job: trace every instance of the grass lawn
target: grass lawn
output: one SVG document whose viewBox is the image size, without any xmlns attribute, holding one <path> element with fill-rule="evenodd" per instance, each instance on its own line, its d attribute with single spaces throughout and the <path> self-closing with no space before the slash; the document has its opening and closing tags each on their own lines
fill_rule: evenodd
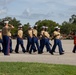
<svg viewBox="0 0 76 75">
<path fill-rule="evenodd" d="M 62 65 L 48 64 L 36 63 L 32 63 L 18 62 L 0 62 L 0 75 L 76 75 L 76 66 L 68 65 Z"/>
</svg>

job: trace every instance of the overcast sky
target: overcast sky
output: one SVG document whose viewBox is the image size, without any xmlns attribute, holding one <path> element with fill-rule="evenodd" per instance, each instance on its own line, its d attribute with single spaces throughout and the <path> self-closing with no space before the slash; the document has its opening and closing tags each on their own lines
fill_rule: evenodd
<svg viewBox="0 0 76 75">
<path fill-rule="evenodd" d="M 76 0 L 0 0 L 0 18 L 3 18 L 7 16 L 14 17 L 15 17 L 19 20 L 20 20 L 22 24 L 29 22 L 31 25 L 34 25 L 35 22 L 39 20 L 49 19 L 54 21 L 60 24 L 65 21 L 68 21 L 71 16 L 71 15 L 76 14 Z"/>
</svg>

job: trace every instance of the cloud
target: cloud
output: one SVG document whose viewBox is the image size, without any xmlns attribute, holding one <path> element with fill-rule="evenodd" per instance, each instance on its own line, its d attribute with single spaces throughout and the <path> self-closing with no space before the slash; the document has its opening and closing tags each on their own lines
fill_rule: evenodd
<svg viewBox="0 0 76 75">
<path fill-rule="evenodd" d="M 71 15 L 76 13 L 76 9 L 75 11 L 76 7 L 76 0 L 58 0 L 60 1 L 56 0 L 6 0 L 6 3 L 5 0 L 0 0 L 0 6 L 4 6 L 0 9 L 0 14 L 4 14 L 5 13 L 6 14 L 7 12 L 7 15 L 18 18 L 24 20 L 29 21 L 29 20 L 33 21 L 31 20 L 35 21 L 33 20 L 37 21 L 35 20 L 49 19 L 53 20 L 59 23 L 64 22 L 62 21 L 68 20 Z M 7 8 L 6 9 L 2 9 L 6 6 Z M 10 3 L 12 4 L 9 4 Z M 8 12 L 7 10 L 8 9 Z"/>
<path fill-rule="evenodd" d="M 0 5 L 4 5 L 5 4 L 5 0 L 0 0 Z"/>
<path fill-rule="evenodd" d="M 24 18 L 31 19 L 42 19 L 48 17 L 48 14 L 40 13 L 35 13 L 37 12 L 31 13 L 32 12 L 28 9 L 24 9 L 26 10 L 21 14 L 23 15 L 20 15 L 20 18 Z"/>
<path fill-rule="evenodd" d="M 12 2 L 16 0 L 6 0 L 6 2 L 7 4 Z"/>
<path fill-rule="evenodd" d="M 7 4 L 12 2 L 16 0 L 0 0 L 0 5 L 3 6 L 7 5 Z"/>
<path fill-rule="evenodd" d="M 76 0 L 64 0 L 65 4 L 69 6 L 76 6 Z"/>
<path fill-rule="evenodd" d="M 0 0 L 0 14 L 1 16 L 5 14 L 7 14 L 8 10 L 8 9 L 7 5 L 15 0 Z"/>
<path fill-rule="evenodd" d="M 30 9 L 28 8 L 25 10 L 24 11 L 22 14 L 22 16 L 29 17 L 31 14 Z"/>
<path fill-rule="evenodd" d="M 8 13 L 7 12 L 7 8 L 4 8 L 0 9 L 0 15 Z"/>
<path fill-rule="evenodd" d="M 65 5 L 76 6 L 76 0 L 58 0 L 60 1 L 52 0 L 47 0 L 46 3 L 57 4 L 61 4 Z"/>
</svg>

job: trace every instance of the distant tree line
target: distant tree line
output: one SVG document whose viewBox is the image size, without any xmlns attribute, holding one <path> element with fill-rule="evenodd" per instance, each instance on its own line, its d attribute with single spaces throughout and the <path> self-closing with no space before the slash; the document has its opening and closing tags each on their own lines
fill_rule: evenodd
<svg viewBox="0 0 76 75">
<path fill-rule="evenodd" d="M 39 29 L 37 29 L 39 34 L 38 35 L 40 34 L 41 28 L 43 26 L 47 26 L 48 27 L 48 31 L 51 36 L 53 32 L 55 27 L 58 26 L 61 28 L 61 33 L 64 34 L 68 35 L 73 32 L 76 31 L 76 15 L 72 15 L 71 18 L 70 17 L 68 22 L 65 21 L 61 24 L 63 25 L 60 25 L 57 23 L 51 20 L 46 20 L 48 19 L 42 20 L 40 20 L 35 23 L 36 26 L 37 24 L 38 28 Z M 15 28 L 11 31 L 12 35 L 15 36 L 17 35 L 18 26 L 22 23 L 14 17 L 14 18 L 9 17 L 5 17 L 5 18 L 0 19 L 0 28 L 1 30 L 4 25 L 3 21 L 4 23 L 4 20 L 9 20 L 9 23 L 13 25 L 14 25 Z M 27 35 L 27 32 L 28 28 L 30 25 L 30 23 L 25 24 L 23 25 L 24 37 L 28 36 Z"/>
</svg>

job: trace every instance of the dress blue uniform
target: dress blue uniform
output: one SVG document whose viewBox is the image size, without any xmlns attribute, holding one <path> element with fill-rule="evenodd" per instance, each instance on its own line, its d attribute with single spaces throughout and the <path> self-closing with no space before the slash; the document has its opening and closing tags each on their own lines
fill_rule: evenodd
<svg viewBox="0 0 76 75">
<path fill-rule="evenodd" d="M 29 52 L 31 55 L 32 50 L 36 49 L 35 48 L 35 43 L 36 45 L 38 50 L 38 54 L 40 54 L 41 53 L 38 41 L 37 34 L 36 26 L 34 26 L 33 32 L 32 43 L 31 48 Z"/>
<path fill-rule="evenodd" d="M 30 46 L 31 48 L 32 43 L 32 39 L 33 35 L 32 31 L 32 27 L 30 25 L 28 32 L 27 43 L 27 48 L 26 49 L 28 53 L 29 51 Z M 34 53 L 36 50 L 36 48 L 34 44 Z"/>
<path fill-rule="evenodd" d="M 2 33 L 3 37 L 2 35 L 3 39 L 3 49 L 4 55 L 9 55 L 10 51 L 10 41 L 9 37 L 10 29 L 15 28 L 13 26 L 9 24 L 8 26 L 8 21 L 3 22 L 5 23 L 5 25 L 2 30 Z"/>
<path fill-rule="evenodd" d="M 59 52 L 60 55 L 64 54 L 63 51 L 62 44 L 60 38 L 60 33 L 61 32 L 57 31 L 61 29 L 57 27 L 55 28 L 56 30 L 54 32 L 54 38 L 55 36 L 54 40 L 54 44 L 52 50 L 52 52 L 55 52 L 55 49 L 58 44 Z"/>
<path fill-rule="evenodd" d="M 9 36 L 5 35 L 3 35 L 3 49 L 4 55 L 9 55 L 10 51 L 9 49 L 10 49 L 9 43 L 10 44 Z"/>
<path fill-rule="evenodd" d="M 18 34 L 17 39 L 17 44 L 15 50 L 16 53 L 20 53 L 18 52 L 19 48 L 19 45 L 21 45 L 23 53 L 27 52 L 26 51 L 24 47 L 23 41 L 23 37 L 22 39 L 23 35 L 22 26 L 19 26 Z"/>
<path fill-rule="evenodd" d="M 28 36 L 27 39 L 27 46 L 26 51 L 29 52 L 29 48 L 30 48 L 32 42 L 32 38 Z"/>
<path fill-rule="evenodd" d="M 47 52 L 51 53 L 53 55 L 50 45 L 49 40 L 50 36 L 48 32 L 46 31 L 48 27 L 45 27 L 44 38 L 44 46 L 46 46 Z"/>
<path fill-rule="evenodd" d="M 45 26 L 42 26 L 42 30 L 40 36 L 40 48 L 42 54 L 43 52 L 43 51 L 45 40 L 44 34 L 45 30 Z"/>
</svg>

